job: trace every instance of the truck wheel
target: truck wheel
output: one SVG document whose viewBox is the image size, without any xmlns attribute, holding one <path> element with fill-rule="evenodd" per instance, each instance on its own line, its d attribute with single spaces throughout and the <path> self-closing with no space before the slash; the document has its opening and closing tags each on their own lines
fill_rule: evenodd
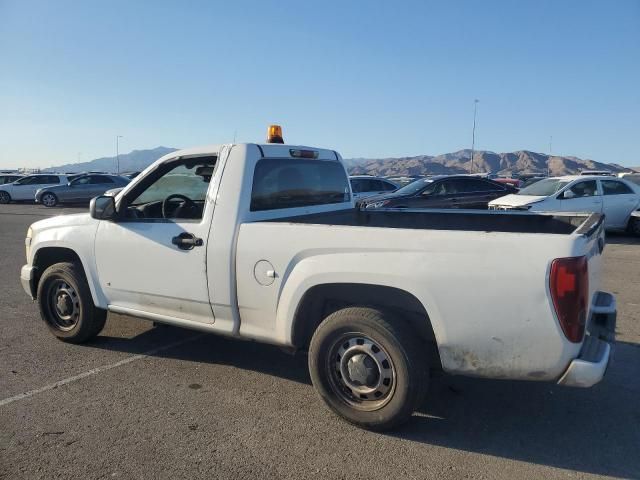
<svg viewBox="0 0 640 480">
<path fill-rule="evenodd" d="M 7 204 L 11 202 L 11 197 L 9 193 L 5 191 L 0 191 L 0 204 Z"/>
<path fill-rule="evenodd" d="M 50 192 L 45 192 L 41 197 L 41 203 L 46 207 L 53 207 L 57 205 L 58 201 L 56 195 Z"/>
<path fill-rule="evenodd" d="M 395 428 L 407 420 L 421 404 L 427 391 L 429 376 L 428 358 L 423 346 L 410 326 L 387 313 L 371 308 L 345 308 L 330 315 L 319 326 L 313 336 L 309 351 L 309 369 L 313 384 L 321 397 L 333 411 L 351 423 L 371 430 L 386 430 Z"/>
<path fill-rule="evenodd" d="M 83 343 L 98 335 L 103 328 L 106 320 L 107 312 L 95 306 L 81 265 L 69 262 L 55 264 L 46 269 L 39 280 L 37 296 L 41 316 L 52 333 L 61 340 L 72 343 Z"/>
<path fill-rule="evenodd" d="M 632 234 L 638 237 L 640 237 L 640 217 L 632 217 L 629 222 L 628 227 L 628 231 Z"/>
</svg>

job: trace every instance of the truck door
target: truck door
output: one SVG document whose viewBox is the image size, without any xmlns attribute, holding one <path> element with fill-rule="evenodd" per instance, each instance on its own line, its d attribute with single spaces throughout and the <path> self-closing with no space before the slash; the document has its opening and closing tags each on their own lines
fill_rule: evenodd
<svg viewBox="0 0 640 480">
<path fill-rule="evenodd" d="M 100 221 L 96 237 L 95 252 L 99 279 L 110 306 L 172 318 L 213 324 L 214 318 L 209 299 L 206 263 L 206 250 L 214 203 L 206 199 L 217 161 L 217 156 L 200 157 L 180 158 L 160 164 L 118 200 L 118 218 L 114 221 Z"/>
</svg>

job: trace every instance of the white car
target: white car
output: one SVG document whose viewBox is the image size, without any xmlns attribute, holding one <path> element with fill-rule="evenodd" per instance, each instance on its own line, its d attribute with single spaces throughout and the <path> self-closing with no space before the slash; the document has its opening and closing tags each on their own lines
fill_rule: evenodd
<svg viewBox="0 0 640 480">
<path fill-rule="evenodd" d="M 68 179 L 66 175 L 50 174 L 35 174 L 23 177 L 9 184 L 0 185 L 0 204 L 6 204 L 12 201 L 22 201 L 26 200 L 35 201 L 35 197 L 36 191 L 44 187 L 58 185 L 67 185 Z"/>
<path fill-rule="evenodd" d="M 398 189 L 398 185 L 386 179 L 378 177 L 365 175 L 359 175 L 357 176 L 350 176 L 349 178 L 352 190 L 354 200 L 357 200 L 371 196 L 389 193 Z"/>
<path fill-rule="evenodd" d="M 25 239 L 27 262 L 19 274 L 25 291 L 38 302 L 44 323 L 58 339 L 80 344 L 101 333 L 108 311 L 182 327 L 283 346 L 292 351 L 307 351 L 313 385 L 331 409 L 351 422 L 372 429 L 389 429 L 398 425 L 423 403 L 432 371 L 489 378 L 548 381 L 568 386 L 590 387 L 604 377 L 617 322 L 615 296 L 598 290 L 604 235 L 601 214 L 543 214 L 458 210 L 361 211 L 356 208 L 341 157 L 333 150 L 276 143 L 217 145 L 173 152 L 156 161 L 115 196 L 94 197 L 88 213 L 54 217 L 32 224 Z M 527 251 L 526 268 L 522 268 L 522 254 Z"/>
<path fill-rule="evenodd" d="M 640 208 L 640 187 L 623 179 L 610 176 L 562 176 L 543 179 L 525 188 L 521 189 L 518 193 L 505 196 L 489 202 L 489 210 L 527 210 L 533 212 L 588 212 L 603 213 L 605 217 L 605 228 L 609 230 L 623 230 L 627 229 L 635 234 L 640 235 L 640 222 L 633 212 Z"/>
</svg>

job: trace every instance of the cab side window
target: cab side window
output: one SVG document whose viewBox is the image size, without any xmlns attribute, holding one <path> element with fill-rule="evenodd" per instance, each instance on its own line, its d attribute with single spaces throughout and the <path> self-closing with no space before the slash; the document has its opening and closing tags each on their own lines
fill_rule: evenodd
<svg viewBox="0 0 640 480">
<path fill-rule="evenodd" d="M 203 216 L 207 193 L 211 179 L 214 174 L 217 157 L 212 156 L 182 159 L 161 165 L 159 169 L 151 173 L 125 197 L 126 207 L 124 214 L 125 219 L 133 219 L 172 220 L 179 219 L 200 220 Z"/>
<path fill-rule="evenodd" d="M 611 195 L 632 194 L 634 193 L 628 186 L 621 182 L 613 180 L 602 180 L 601 182 L 604 195 Z"/>
<path fill-rule="evenodd" d="M 575 194 L 575 198 L 583 197 L 598 196 L 597 184 L 595 180 L 590 181 L 586 181 L 580 182 L 571 187 L 570 190 Z"/>
</svg>

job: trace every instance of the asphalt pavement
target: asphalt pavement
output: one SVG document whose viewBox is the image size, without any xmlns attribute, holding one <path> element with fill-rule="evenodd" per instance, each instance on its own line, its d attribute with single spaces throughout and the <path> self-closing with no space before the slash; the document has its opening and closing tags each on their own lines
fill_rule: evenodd
<svg viewBox="0 0 640 480">
<path fill-rule="evenodd" d="M 597 478 L 601 477 L 640 478 L 640 240 L 620 235 L 610 235 L 604 256 L 603 288 L 618 295 L 618 342 L 605 381 L 590 389 L 571 389 L 543 383 L 492 381 L 443 376 L 433 379 L 426 404 L 405 428 L 390 434 L 371 433 L 346 424 L 328 411 L 312 389 L 303 353 L 293 357 L 272 346 L 228 339 L 170 327 L 155 327 L 146 321 L 110 314 L 104 332 L 94 341 L 81 347 L 56 341 L 40 320 L 36 305 L 23 293 L 18 276 L 24 261 L 24 235 L 30 223 L 50 215 L 87 211 L 86 207 L 50 209 L 35 205 L 0 205 L 0 479 L 138 479 L 177 478 L 264 479 L 272 478 L 427 479 Z"/>
</svg>

